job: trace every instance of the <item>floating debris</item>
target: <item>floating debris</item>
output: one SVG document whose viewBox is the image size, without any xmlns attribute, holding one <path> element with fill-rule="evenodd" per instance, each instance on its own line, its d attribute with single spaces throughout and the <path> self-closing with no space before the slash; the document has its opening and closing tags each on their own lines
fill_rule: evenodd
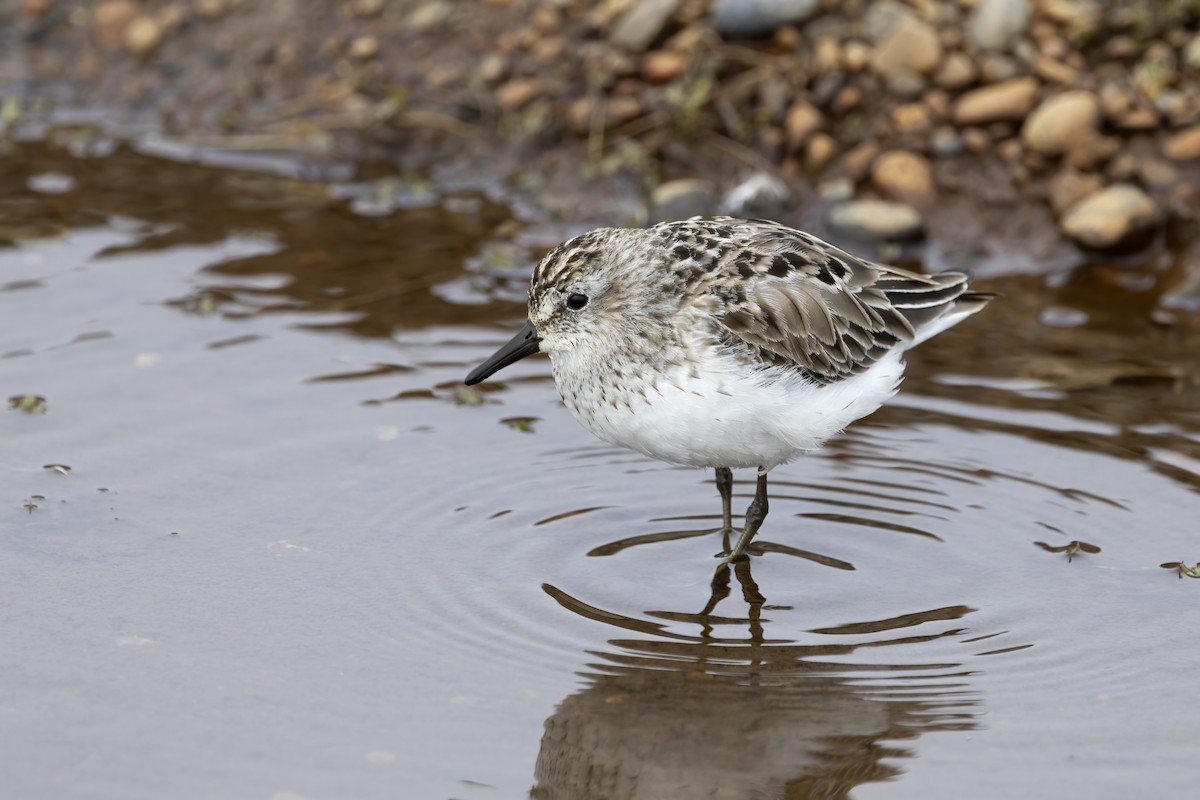
<svg viewBox="0 0 1200 800">
<path fill-rule="evenodd" d="M 514 430 L 529 433 L 534 433 L 533 423 L 541 421 L 539 417 L 510 417 L 499 420 L 503 424 Z"/>
<path fill-rule="evenodd" d="M 1040 541 L 1035 541 L 1034 544 L 1049 552 L 1056 553 L 1066 553 L 1070 564 L 1074 556 L 1082 553 L 1093 554 L 1101 552 L 1101 548 L 1095 545 L 1077 540 L 1074 540 L 1069 543 L 1064 545 L 1056 546 Z"/>
<path fill-rule="evenodd" d="M 1200 561 L 1193 566 L 1189 566 L 1180 560 L 1179 562 L 1168 562 L 1160 564 L 1160 567 L 1175 570 L 1179 578 L 1187 577 L 1200 579 Z"/>
<path fill-rule="evenodd" d="M 46 464 L 42 466 L 44 469 L 56 472 L 65 475 L 69 473 L 73 469 L 69 466 L 64 464 Z"/>
<path fill-rule="evenodd" d="M 29 394 L 9 396 L 8 401 L 10 409 L 21 411 L 28 413 L 46 413 L 47 407 L 47 403 L 46 398 L 38 395 Z"/>
</svg>

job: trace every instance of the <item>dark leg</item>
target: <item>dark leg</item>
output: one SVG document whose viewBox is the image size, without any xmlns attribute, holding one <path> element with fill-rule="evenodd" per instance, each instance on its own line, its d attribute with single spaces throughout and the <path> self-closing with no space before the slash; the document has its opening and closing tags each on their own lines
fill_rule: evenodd
<svg viewBox="0 0 1200 800">
<path fill-rule="evenodd" d="M 732 473 L 730 468 L 724 467 L 715 468 L 716 485 L 720 494 L 722 502 L 723 525 L 721 530 L 723 538 L 723 547 L 727 553 L 730 543 L 729 538 L 733 532 L 732 517 Z"/>
<path fill-rule="evenodd" d="M 758 531 L 769 511 L 767 491 L 767 469 L 759 467 L 755 496 L 745 515 L 744 528 L 734 547 L 730 552 L 728 560 L 732 561 L 744 555 L 747 547 Z"/>
</svg>

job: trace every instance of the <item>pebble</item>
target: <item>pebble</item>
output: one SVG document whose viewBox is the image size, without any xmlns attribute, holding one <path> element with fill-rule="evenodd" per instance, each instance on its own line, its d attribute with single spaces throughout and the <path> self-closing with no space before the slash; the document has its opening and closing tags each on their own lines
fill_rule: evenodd
<svg viewBox="0 0 1200 800">
<path fill-rule="evenodd" d="M 936 30 L 929 24 L 906 13 L 897 18 L 886 35 L 878 43 L 872 55 L 871 62 L 872 70 L 881 75 L 888 76 L 900 70 L 923 74 L 932 74 L 942 61 L 942 46 Z"/>
<path fill-rule="evenodd" d="M 358 61 L 367 61 L 372 59 L 379 53 L 379 42 L 376 37 L 369 35 L 365 35 L 354 38 L 347 47 L 347 55 L 351 60 Z"/>
<path fill-rule="evenodd" d="M 788 110 L 785 119 L 785 131 L 789 148 L 798 149 L 814 133 L 822 128 L 825 122 L 823 114 L 814 106 L 805 100 L 797 100 Z"/>
<path fill-rule="evenodd" d="M 966 55 L 960 52 L 953 52 L 948 55 L 933 79 L 937 86 L 950 91 L 963 90 L 977 79 L 977 72 L 974 62 Z"/>
<path fill-rule="evenodd" d="M 854 200 L 833 206 L 826 214 L 826 223 L 838 235 L 862 241 L 899 241 L 918 237 L 923 233 L 924 225 L 920 212 L 906 204 L 874 200 Z"/>
<path fill-rule="evenodd" d="M 1180 161 L 1200 159 L 1200 124 L 1185 129 L 1169 137 L 1163 144 L 1163 153 L 1169 158 Z"/>
<path fill-rule="evenodd" d="M 1184 65 L 1193 70 L 1200 71 L 1200 32 L 1192 37 L 1188 43 L 1184 46 L 1182 54 Z"/>
<path fill-rule="evenodd" d="M 930 109 L 923 103 L 915 102 L 901 105 L 893 109 L 890 116 L 892 127 L 898 134 L 917 134 L 926 133 L 932 129 L 933 121 Z"/>
<path fill-rule="evenodd" d="M 1074 85 L 1079 80 L 1080 74 L 1078 70 L 1047 55 L 1037 55 L 1032 65 L 1033 74 L 1045 81 L 1069 86 Z"/>
<path fill-rule="evenodd" d="M 721 35 L 727 38 L 756 38 L 768 36 L 780 28 L 805 21 L 819 10 L 820 0 L 716 0 L 711 11 L 713 24 Z"/>
<path fill-rule="evenodd" d="M 1120 142 L 1116 138 L 1101 135 L 1097 133 L 1090 133 L 1072 144 L 1071 148 L 1065 152 L 1065 161 L 1071 166 L 1085 170 L 1094 168 L 1110 159 L 1120 151 Z"/>
<path fill-rule="evenodd" d="M 515 111 L 525 106 L 541 93 L 542 87 L 542 81 L 535 77 L 518 77 L 504 83 L 495 90 L 495 99 L 499 106 L 506 111 Z"/>
<path fill-rule="evenodd" d="M 872 182 L 883 194 L 917 208 L 927 208 L 932 205 L 936 198 L 936 193 L 931 166 L 927 159 L 917 153 L 901 150 L 891 150 L 883 153 L 875 159 L 871 169 Z"/>
<path fill-rule="evenodd" d="M 93 28 L 97 38 L 105 47 L 115 47 L 121 44 L 127 27 L 139 15 L 139 6 L 131 0 L 110 0 L 97 6 L 92 16 Z"/>
<path fill-rule="evenodd" d="M 809 139 L 805 150 L 805 164 L 808 169 L 815 172 L 820 172 L 836 156 L 838 148 L 836 140 L 830 135 L 818 132 Z"/>
<path fill-rule="evenodd" d="M 977 125 L 1006 120 L 1023 120 L 1031 109 L 1038 86 L 1037 80 L 1031 77 L 1023 77 L 972 90 L 961 96 L 955 105 L 953 116 L 955 123 L 961 125 Z"/>
<path fill-rule="evenodd" d="M 1138 173 L 1142 184 L 1152 189 L 1167 190 L 1179 182 L 1179 171 L 1166 160 L 1155 158 L 1147 158 L 1138 164 Z"/>
<path fill-rule="evenodd" d="M 721 201 L 722 211 L 745 218 L 777 218 L 787 211 L 787 205 L 792 199 L 792 194 L 787 184 L 780 177 L 768 172 L 760 171 L 751 175 L 730 190 Z"/>
<path fill-rule="evenodd" d="M 1081 139 L 1095 134 L 1100 116 L 1099 102 L 1095 94 L 1087 90 L 1069 90 L 1049 97 L 1042 101 L 1027 118 L 1021 132 L 1021 137 L 1026 147 L 1044 155 L 1059 156 Z"/>
<path fill-rule="evenodd" d="M 872 141 L 865 141 L 847 151 L 842 158 L 842 163 L 851 179 L 860 180 L 865 177 L 872 163 L 878 154 L 880 149 L 878 145 Z"/>
<path fill-rule="evenodd" d="M 685 72 L 689 66 L 692 59 L 686 54 L 674 51 L 662 50 L 657 50 L 646 54 L 642 62 L 642 76 L 651 84 L 664 84 L 673 81 Z"/>
<path fill-rule="evenodd" d="M 1161 216 L 1155 202 L 1139 188 L 1131 184 L 1119 184 L 1093 193 L 1079 201 L 1062 217 L 1060 224 L 1063 232 L 1079 245 L 1093 250 L 1126 250 L 1144 246 L 1152 238 Z"/>
<path fill-rule="evenodd" d="M 610 34 L 611 40 L 616 44 L 634 52 L 643 52 L 659 37 L 668 22 L 678 9 L 681 0 L 641 0 L 630 5 L 627 11 L 617 20 Z"/>
<path fill-rule="evenodd" d="M 162 26 L 153 18 L 146 16 L 141 16 L 131 21 L 125 29 L 122 41 L 127 51 L 136 56 L 141 57 L 148 55 L 159 45 L 163 36 Z"/>
<path fill-rule="evenodd" d="M 1065 213 L 1076 203 L 1084 198 L 1100 190 L 1103 186 L 1102 179 L 1098 175 L 1090 173 L 1084 173 L 1068 168 L 1059 173 L 1052 181 L 1050 185 L 1050 203 L 1055 215 L 1060 217 Z"/>
<path fill-rule="evenodd" d="M 968 24 L 968 35 L 979 47 L 989 50 L 1007 50 L 1017 36 L 1025 31 L 1029 17 L 1029 8 L 1026 0 L 983 0 L 975 9 Z"/>
<path fill-rule="evenodd" d="M 929 144 L 930 150 L 935 156 L 946 157 L 958 155 L 964 150 L 964 144 L 962 138 L 955 127 L 945 124 L 934 131 Z"/>
<path fill-rule="evenodd" d="M 699 215 L 710 215 L 715 212 L 717 205 L 717 198 L 711 182 L 700 179 L 681 179 L 664 182 L 653 190 L 650 201 L 650 223 L 686 219 Z"/>
</svg>

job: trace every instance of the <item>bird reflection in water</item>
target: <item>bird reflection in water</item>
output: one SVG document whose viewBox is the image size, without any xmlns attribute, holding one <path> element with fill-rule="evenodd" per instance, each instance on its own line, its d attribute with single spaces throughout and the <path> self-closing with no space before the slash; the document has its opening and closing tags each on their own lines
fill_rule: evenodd
<svg viewBox="0 0 1200 800">
<path fill-rule="evenodd" d="M 927 731 L 973 730 L 980 700 L 966 685 L 970 673 L 961 663 L 922 663 L 911 646 L 960 638 L 966 632 L 958 620 L 973 609 L 957 606 L 808 632 L 840 638 L 811 644 L 767 637 L 762 616 L 766 601 L 752 575 L 752 563 L 738 562 L 717 571 L 709 599 L 699 613 L 649 611 L 642 620 L 594 607 L 548 584 L 542 588 L 565 609 L 635 634 L 611 640 L 581 674 L 587 686 L 562 701 L 546 722 L 530 797 L 540 800 L 641 800 L 705 798 L 839 798 L 864 783 L 894 779 L 904 771 L 896 761 L 916 755 L 908 743 Z M 730 596 L 735 579 L 747 608 L 745 616 L 717 616 L 717 607 Z M 897 647 L 895 664 L 853 657 L 862 648 Z M 718 634 L 732 626 L 747 630 L 747 635 Z M 679 632 L 694 624 L 697 634 Z"/>
</svg>

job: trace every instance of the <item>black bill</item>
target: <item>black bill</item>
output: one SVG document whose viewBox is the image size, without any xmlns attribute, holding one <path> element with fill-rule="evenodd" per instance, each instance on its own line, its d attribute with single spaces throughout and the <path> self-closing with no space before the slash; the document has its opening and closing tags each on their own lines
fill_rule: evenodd
<svg viewBox="0 0 1200 800">
<path fill-rule="evenodd" d="M 507 343 L 484 362 L 469 373 L 465 380 L 465 385 L 475 385 L 501 369 L 514 363 L 534 353 L 538 352 L 541 339 L 536 333 L 531 322 L 527 321 L 521 330 Z"/>
</svg>

